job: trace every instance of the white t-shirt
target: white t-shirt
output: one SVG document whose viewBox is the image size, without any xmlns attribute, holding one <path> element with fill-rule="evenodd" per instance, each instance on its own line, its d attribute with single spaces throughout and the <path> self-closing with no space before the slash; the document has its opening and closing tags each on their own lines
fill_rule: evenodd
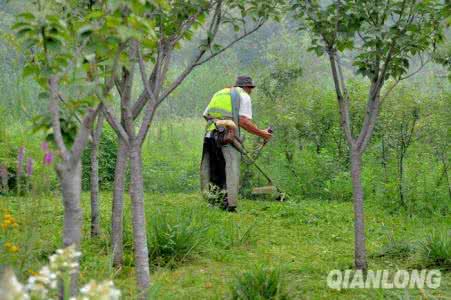
<svg viewBox="0 0 451 300">
<path fill-rule="evenodd" d="M 239 115 L 245 117 L 249 119 L 252 119 L 252 101 L 250 95 L 247 93 L 242 89 L 240 89 L 240 96 L 241 100 L 240 105 Z"/>
<path fill-rule="evenodd" d="M 245 117 L 249 119 L 252 119 L 252 101 L 250 95 L 240 88 L 237 88 L 240 95 L 240 106 L 239 115 Z M 205 116 L 207 115 L 208 105 L 203 114 Z"/>
</svg>

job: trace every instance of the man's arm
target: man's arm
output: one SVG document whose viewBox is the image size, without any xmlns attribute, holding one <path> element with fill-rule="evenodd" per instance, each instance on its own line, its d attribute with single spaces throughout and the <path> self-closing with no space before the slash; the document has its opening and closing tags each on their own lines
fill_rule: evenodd
<svg viewBox="0 0 451 300">
<path fill-rule="evenodd" d="M 244 129 L 248 132 L 257 136 L 261 137 L 267 141 L 272 138 L 272 134 L 267 131 L 269 130 L 262 130 L 257 127 L 249 118 L 242 116 L 240 116 L 240 127 Z"/>
</svg>

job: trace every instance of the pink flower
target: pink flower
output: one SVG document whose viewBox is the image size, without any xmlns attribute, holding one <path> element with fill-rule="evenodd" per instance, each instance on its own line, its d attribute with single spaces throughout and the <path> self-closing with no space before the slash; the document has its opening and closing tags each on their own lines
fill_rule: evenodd
<svg viewBox="0 0 451 300">
<path fill-rule="evenodd" d="M 44 156 L 43 160 L 43 164 L 48 166 L 52 164 L 53 159 L 53 155 L 51 151 L 49 151 L 45 153 Z"/>
<path fill-rule="evenodd" d="M 17 175 L 19 178 L 22 174 L 23 168 L 23 164 L 25 153 L 25 147 L 21 146 L 19 149 L 17 160 Z"/>
<path fill-rule="evenodd" d="M 26 168 L 26 174 L 28 177 L 32 176 L 33 170 L 33 160 L 32 158 L 28 158 Z"/>
</svg>

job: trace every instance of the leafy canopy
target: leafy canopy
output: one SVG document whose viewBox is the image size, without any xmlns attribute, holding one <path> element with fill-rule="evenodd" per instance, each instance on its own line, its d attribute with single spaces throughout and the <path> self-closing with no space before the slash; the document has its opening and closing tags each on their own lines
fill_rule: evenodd
<svg viewBox="0 0 451 300">
<path fill-rule="evenodd" d="M 448 13 L 445 5 L 439 0 L 416 1 L 408 0 L 387 0 L 383 1 L 361 0 L 325 1 L 310 1 L 292 0 L 291 4 L 297 18 L 301 21 L 303 29 L 307 28 L 312 34 L 312 50 L 321 56 L 324 52 L 354 50 L 353 64 L 359 74 L 372 78 L 378 74 L 384 62 L 387 62 L 386 71 L 383 75 L 385 80 L 390 77 L 399 78 L 408 71 L 410 59 L 419 54 L 434 50 L 437 43 L 443 39 L 442 24 Z"/>
</svg>

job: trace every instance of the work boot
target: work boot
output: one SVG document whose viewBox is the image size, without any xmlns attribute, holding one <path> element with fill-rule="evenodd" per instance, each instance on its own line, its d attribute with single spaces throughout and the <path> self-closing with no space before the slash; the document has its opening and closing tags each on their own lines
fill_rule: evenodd
<svg viewBox="0 0 451 300">
<path fill-rule="evenodd" d="M 225 210 L 228 212 L 237 213 L 236 207 L 232 206 L 227 206 L 227 208 Z"/>
</svg>

